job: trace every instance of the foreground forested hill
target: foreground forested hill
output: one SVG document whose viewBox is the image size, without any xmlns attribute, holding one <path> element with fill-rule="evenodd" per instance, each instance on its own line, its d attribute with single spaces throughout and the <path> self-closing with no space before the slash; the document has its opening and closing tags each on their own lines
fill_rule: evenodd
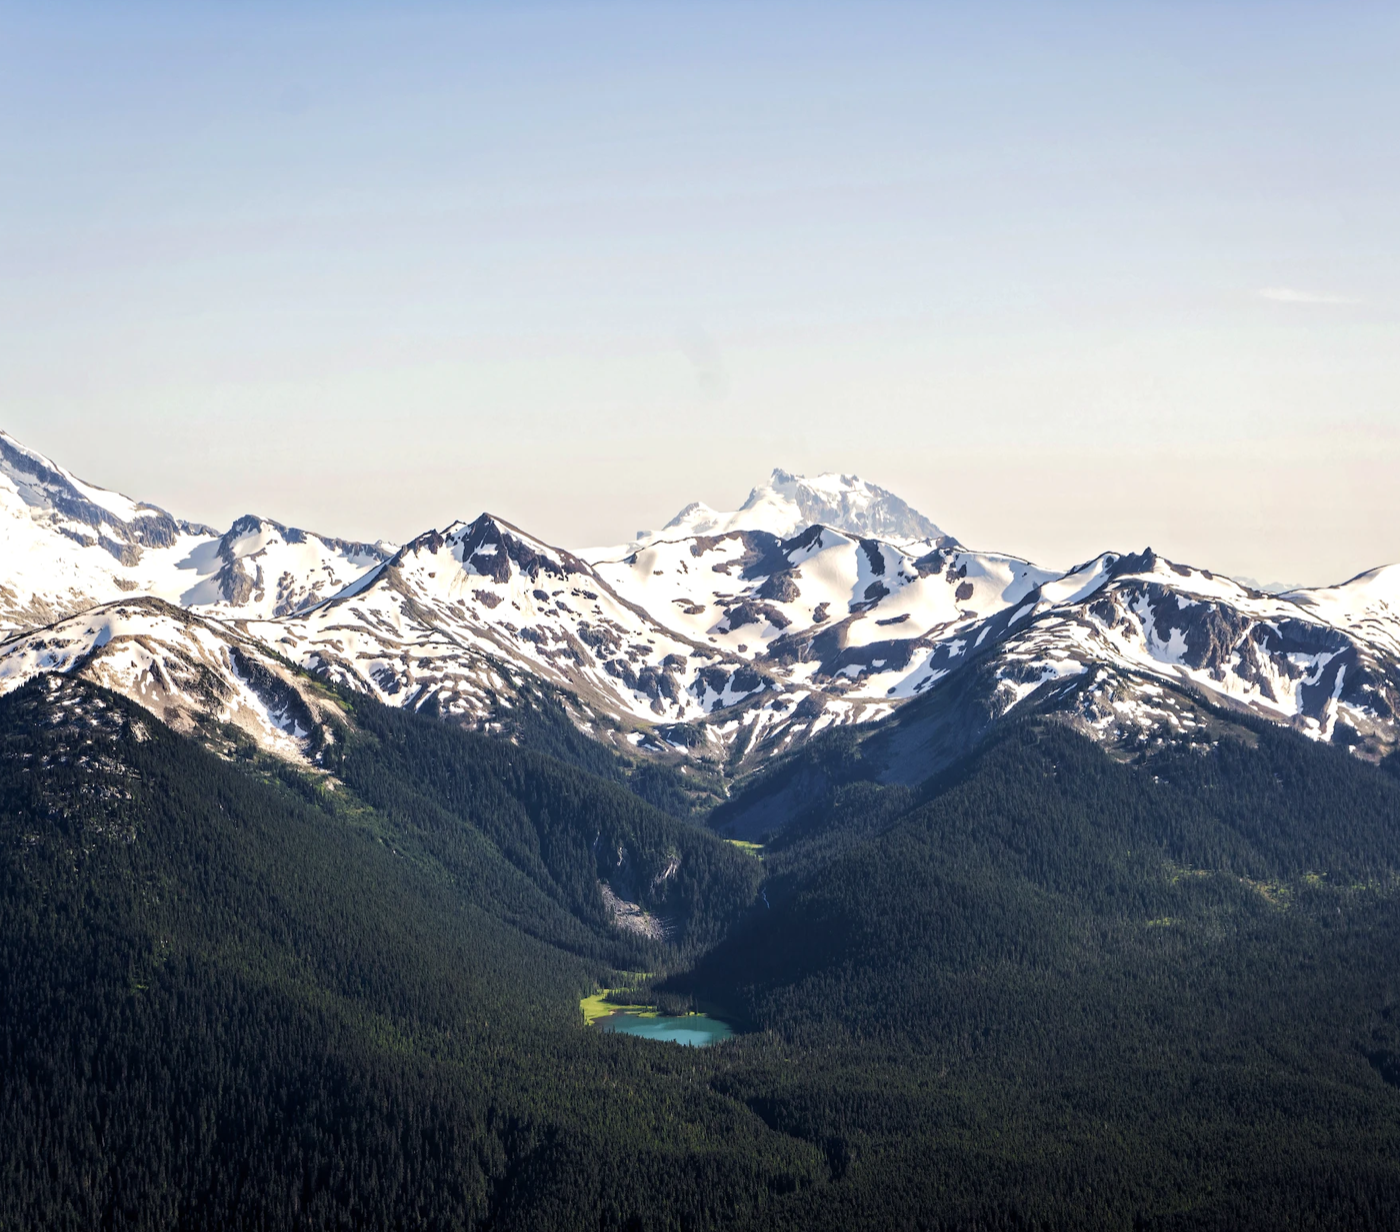
<svg viewBox="0 0 1400 1232">
<path fill-rule="evenodd" d="M 538 1228 L 539 1205 L 561 1189 L 584 1227 L 654 1208 L 690 1212 L 703 1223 L 761 1207 L 767 1198 L 821 1172 L 818 1152 L 769 1129 L 744 1106 L 674 1072 L 675 1059 L 580 1028 L 577 999 L 639 949 L 578 904 L 584 872 L 562 884 L 551 875 L 559 850 L 579 845 L 578 818 L 648 844 L 711 857 L 701 887 L 712 901 L 738 903 L 753 891 L 753 861 L 706 835 L 673 822 L 601 779 L 423 721 L 426 731 L 454 739 L 453 767 L 472 782 L 471 802 L 454 813 L 428 771 L 436 747 L 409 768 L 422 779 L 394 778 L 395 715 L 381 734 L 358 733 L 346 758 L 377 783 L 382 807 L 224 763 L 120 698 L 71 681 L 40 681 L 0 704 L 0 1018 L 5 1077 L 0 1097 L 0 1225 L 6 1228 L 384 1226 Z M 546 784 L 552 801 L 533 818 L 514 790 Z M 555 1178 L 588 1159 L 590 1193 Z"/>
<path fill-rule="evenodd" d="M 1032 720 L 1004 729 L 964 766 L 915 790 L 850 780 L 801 815 L 768 848 L 768 903 L 676 985 L 732 1006 L 755 1025 L 832 1060 L 830 1069 L 787 1076 L 772 1121 L 803 1125 L 805 1134 L 879 1140 L 889 1156 L 868 1174 L 873 1187 L 847 1186 L 848 1215 L 885 1201 L 909 1216 L 951 1207 L 970 1220 L 989 1195 L 1017 1195 L 1022 1212 L 1072 1225 L 1137 1219 L 1142 1226 L 1384 1226 L 1400 1204 L 1400 1100 L 1395 1063 L 1400 1024 L 1400 781 L 1378 769 L 1264 726 L 1230 724 L 1225 735 L 1126 766 L 1059 722 Z"/>
<path fill-rule="evenodd" d="M 0 703 L 0 1227 L 835 1228 L 1083 1228 L 1391 1227 L 1400 1201 L 1400 779 L 1335 751 L 1248 723 L 1131 766 L 1045 718 L 1006 727 L 954 769 L 918 785 L 880 786 L 845 764 L 824 775 L 834 786 L 782 824 L 760 862 L 575 764 L 362 701 L 349 702 L 328 778 L 261 760 L 217 757 L 128 702 L 77 681 L 42 678 Z M 716 1049 L 688 1050 L 583 1029 L 576 1000 L 623 970 L 657 972 L 661 992 L 717 1005 L 749 1031 Z M 617 930 L 598 889 L 611 876 L 668 924 L 659 941 Z"/>
</svg>

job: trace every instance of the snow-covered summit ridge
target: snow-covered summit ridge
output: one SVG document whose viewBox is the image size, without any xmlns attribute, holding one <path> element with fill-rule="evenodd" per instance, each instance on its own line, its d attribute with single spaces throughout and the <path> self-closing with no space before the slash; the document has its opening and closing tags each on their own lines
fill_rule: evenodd
<svg viewBox="0 0 1400 1232">
<path fill-rule="evenodd" d="M 1400 563 L 1372 569 L 1336 586 L 1294 590 L 1280 596 L 1298 604 L 1329 623 L 1342 627 L 1356 628 L 1400 657 Z"/>
<path fill-rule="evenodd" d="M 181 534 L 215 534 L 211 528 L 177 520 L 163 509 L 84 482 L 58 464 L 0 430 L 0 505 L 15 511 L 26 509 L 30 519 L 84 546 L 99 546 L 121 564 L 134 565 L 140 558 L 142 547 L 166 547 Z"/>
<path fill-rule="evenodd" d="M 931 540 L 939 546 L 950 546 L 956 542 L 935 524 L 892 492 L 850 474 L 826 473 L 808 478 L 776 468 L 766 482 L 754 488 L 738 511 L 718 512 L 700 502 L 692 502 L 658 532 L 639 535 L 640 542 L 717 535 L 742 530 L 767 532 L 784 540 L 813 525 L 823 525 L 852 535 L 894 542 Z"/>
<path fill-rule="evenodd" d="M 165 510 L 85 482 L 54 461 L 0 431 L 0 630 L 38 627 L 104 603 L 135 595 L 150 595 L 187 608 L 245 617 L 283 616 L 328 598 L 394 553 L 396 545 L 359 543 L 317 535 L 250 514 L 237 520 L 224 535 L 206 525 L 175 518 Z"/>
<path fill-rule="evenodd" d="M 866 725 L 917 699 L 930 714 L 943 696 L 975 700 L 987 722 L 1048 697 L 1108 739 L 1133 731 L 1173 740 L 1185 713 L 1163 711 L 1160 696 L 1203 697 L 1377 758 L 1400 743 L 1400 566 L 1373 570 L 1339 586 L 1277 594 L 1146 552 L 1105 553 L 1067 571 L 1042 569 L 1016 556 L 967 550 L 891 493 L 846 474 L 803 478 L 778 470 L 732 514 L 691 505 L 662 532 L 608 553 L 571 554 L 489 514 L 420 534 L 402 546 L 328 539 L 249 514 L 222 534 L 86 483 L 10 438 L 0 436 L 0 634 L 0 694 L 38 673 L 83 672 L 149 705 L 240 725 L 268 747 L 311 748 L 310 721 L 283 690 L 303 687 L 271 666 L 283 660 L 380 700 L 495 731 L 531 689 L 555 689 L 581 728 L 620 747 L 747 768 L 834 725 Z M 204 673 L 224 682 L 215 695 L 199 692 Z"/>
<path fill-rule="evenodd" d="M 1283 597 L 1311 606 L 1357 615 L 1381 612 L 1400 613 L 1400 564 L 1391 564 L 1366 571 L 1347 581 L 1333 586 L 1292 590 L 1283 593 Z"/>
</svg>

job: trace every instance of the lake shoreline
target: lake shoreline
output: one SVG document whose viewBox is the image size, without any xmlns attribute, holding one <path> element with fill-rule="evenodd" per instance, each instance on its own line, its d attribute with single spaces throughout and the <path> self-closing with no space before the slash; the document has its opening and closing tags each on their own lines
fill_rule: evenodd
<svg viewBox="0 0 1400 1232">
<path fill-rule="evenodd" d="M 733 1037 L 737 1032 L 730 1023 L 704 1012 L 693 1011 L 680 1015 L 666 1015 L 651 1005 L 620 1005 L 603 1000 L 609 994 L 605 990 L 579 1002 L 587 1026 L 609 1033 L 634 1035 L 660 1042 L 673 1042 L 688 1046 L 708 1046 Z"/>
</svg>

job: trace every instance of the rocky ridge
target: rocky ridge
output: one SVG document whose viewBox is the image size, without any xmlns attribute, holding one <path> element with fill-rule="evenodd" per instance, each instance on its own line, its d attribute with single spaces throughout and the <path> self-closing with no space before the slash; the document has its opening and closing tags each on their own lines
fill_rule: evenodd
<svg viewBox="0 0 1400 1232">
<path fill-rule="evenodd" d="M 174 517 L 165 510 L 86 483 L 55 463 L 0 432 L 0 633 L 36 627 L 129 595 L 151 595 L 192 610 L 225 617 L 282 617 L 333 595 L 392 553 L 394 545 L 357 543 L 314 534 L 251 515 L 238 519 L 226 532 Z"/>
<path fill-rule="evenodd" d="M 970 551 L 886 492 L 849 476 L 795 477 L 779 471 L 737 512 L 714 519 L 690 506 L 664 531 L 619 549 L 572 554 L 488 514 L 421 535 L 399 548 L 313 536 L 258 517 L 241 519 L 222 535 L 85 484 L 7 438 L 0 438 L 0 523 L 28 552 L 9 555 L 0 581 L 15 631 L 0 646 L 0 690 L 43 672 L 79 671 L 185 723 L 212 716 L 289 755 L 314 756 L 320 736 L 294 718 L 282 688 L 314 704 L 289 665 L 385 701 L 481 728 L 501 722 L 529 680 L 549 684 L 582 729 L 629 750 L 683 761 L 699 757 L 739 774 L 833 726 L 873 723 L 922 698 L 958 696 L 967 733 L 1022 705 L 1052 705 L 1106 742 L 1169 739 L 1186 729 L 1178 698 L 1198 696 L 1377 758 L 1395 748 L 1400 700 L 1400 568 L 1378 569 L 1340 586 L 1275 595 L 1152 554 L 1107 553 L 1069 571 L 1046 570 L 1008 554 Z M 805 521 L 816 506 L 842 523 Z M 82 604 L 82 614 L 55 620 L 64 605 Z"/>
</svg>

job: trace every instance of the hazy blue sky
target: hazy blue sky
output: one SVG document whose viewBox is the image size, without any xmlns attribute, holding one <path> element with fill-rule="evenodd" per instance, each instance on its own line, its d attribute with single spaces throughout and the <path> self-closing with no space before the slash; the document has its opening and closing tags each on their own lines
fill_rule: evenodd
<svg viewBox="0 0 1400 1232">
<path fill-rule="evenodd" d="M 627 539 L 693 498 L 732 508 L 770 468 L 853 471 L 894 489 L 966 542 L 1057 562 L 1142 547 L 1266 580 L 1333 581 L 1400 553 L 1400 6 L 1249 4 L 888 4 L 854 4 L 0 4 L 0 425 L 94 481 L 214 523 L 251 510 L 338 535 L 399 537 L 489 508 L 558 543 Z"/>
</svg>

